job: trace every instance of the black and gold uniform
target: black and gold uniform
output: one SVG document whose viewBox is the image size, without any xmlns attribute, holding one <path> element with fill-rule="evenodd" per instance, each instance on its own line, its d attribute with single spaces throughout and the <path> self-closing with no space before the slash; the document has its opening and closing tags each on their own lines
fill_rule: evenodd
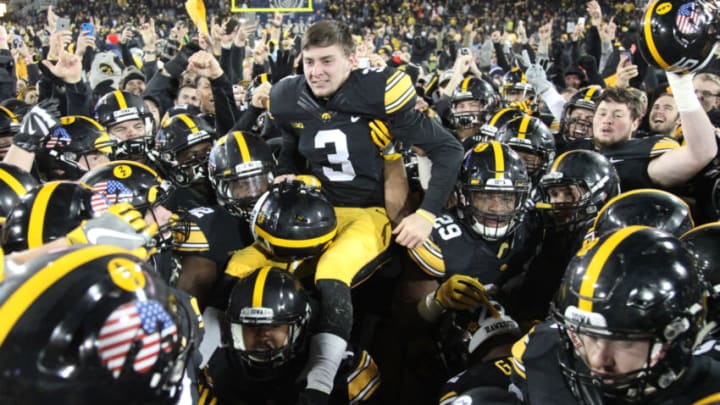
<svg viewBox="0 0 720 405">
<path fill-rule="evenodd" d="M 218 205 L 211 207 L 199 207 L 191 209 L 184 216 L 182 221 L 174 228 L 173 237 L 173 253 L 180 258 L 182 269 L 179 277 L 178 286 L 187 290 L 197 296 L 203 308 L 208 305 L 223 309 L 227 302 L 227 294 L 234 280 L 223 280 L 222 275 L 233 252 L 253 244 L 253 236 L 246 221 L 231 214 Z"/>
<path fill-rule="evenodd" d="M 524 265 L 533 257 L 537 245 L 536 232 L 530 232 L 529 225 L 523 221 L 515 231 L 500 240 L 488 241 L 472 230 L 469 225 L 454 213 L 449 213 L 436 218 L 434 228 L 429 238 L 420 247 L 408 250 L 411 258 L 426 273 L 432 277 L 444 280 L 458 273 L 474 277 L 487 286 L 501 283 L 523 269 Z"/>
<path fill-rule="evenodd" d="M 623 192 L 641 188 L 650 188 L 657 187 L 648 175 L 648 166 L 651 160 L 668 151 L 681 147 L 674 139 L 657 135 L 645 138 L 632 139 L 597 150 L 606 157 L 615 166 L 621 181 L 621 188 Z M 582 149 L 587 150 L 596 150 L 592 139 L 581 139 L 567 145 L 566 150 Z"/>
<path fill-rule="evenodd" d="M 520 270 L 533 254 L 536 243 L 529 239 L 531 233 L 525 228 L 528 222 L 524 221 L 523 208 L 530 186 L 530 180 L 522 160 L 511 148 L 496 141 L 478 144 L 467 154 L 463 164 L 461 176 L 462 187 L 459 210 L 436 218 L 431 235 L 420 247 L 410 250 L 410 255 L 423 271 L 433 277 L 446 279 L 456 274 L 471 276 L 487 285 L 495 284 L 503 277 Z"/>
<path fill-rule="evenodd" d="M 410 78 L 402 72 L 388 68 L 353 70 L 346 81 L 329 100 L 314 98 L 303 76 L 292 77 L 275 84 L 270 94 L 270 111 L 273 119 L 283 134 L 283 147 L 279 160 L 279 174 L 296 173 L 301 172 L 293 163 L 297 152 L 308 161 L 310 172 L 321 180 L 324 192 L 335 207 L 383 207 L 383 161 L 377 149 L 386 145 L 388 140 L 372 138 L 370 125 L 375 118 L 386 123 L 393 139 L 400 139 L 404 144 L 420 146 L 433 161 L 433 177 L 430 188 L 420 208 L 438 213 L 449 195 L 461 161 L 461 149 L 450 133 L 438 125 L 433 120 L 414 110 L 416 94 Z"/>
<path fill-rule="evenodd" d="M 416 94 L 411 79 L 401 71 L 380 68 L 351 71 L 349 77 L 330 99 L 322 100 L 314 97 L 302 75 L 288 78 L 274 85 L 270 97 L 270 110 L 272 118 L 283 135 L 283 145 L 278 164 L 278 175 L 302 172 L 294 163 L 298 153 L 308 161 L 310 173 L 319 178 L 322 184 L 322 190 L 336 210 L 338 221 L 338 236 L 319 261 L 316 279 L 337 279 L 349 286 L 354 275 L 389 247 L 390 239 L 390 224 L 384 209 L 384 193 L 383 160 L 378 151 L 391 142 L 372 130 L 373 120 L 382 120 L 389 129 L 390 137 L 400 139 L 404 144 L 420 146 L 433 161 L 432 180 L 420 208 L 437 214 L 448 199 L 462 159 L 461 147 L 451 134 L 424 115 L 414 110 Z"/>
<path fill-rule="evenodd" d="M 513 372 L 511 377 L 514 387 L 511 391 L 522 393 L 524 403 L 561 404 L 577 404 L 581 403 L 573 394 L 564 377 L 558 358 L 558 353 L 561 349 L 561 336 L 556 323 L 548 321 L 538 325 L 514 345 L 512 358 Z M 720 362 L 707 355 L 697 355 L 692 358 L 692 364 L 677 386 L 663 395 L 653 398 L 652 403 L 665 405 L 676 404 L 713 404 L 720 400 L 720 392 L 717 382 L 720 377 Z"/>
<path fill-rule="evenodd" d="M 305 381 L 298 378 L 305 366 L 306 358 L 303 356 L 293 359 L 292 363 L 284 366 L 284 373 L 268 380 L 255 378 L 231 348 L 219 348 L 213 355 L 200 377 L 198 405 L 245 404 L 249 405 L 274 403 L 279 404 L 295 404 L 299 394 L 305 386 Z M 363 350 L 355 353 L 349 351 L 342 362 L 334 381 L 334 388 L 330 396 L 330 404 L 361 404 L 379 403 L 376 392 L 380 385 L 380 372 L 374 360 L 367 351 Z"/>
<path fill-rule="evenodd" d="M 314 315 L 317 302 L 308 294 L 294 275 L 282 268 L 266 266 L 238 281 L 231 291 L 227 309 L 221 320 L 223 346 L 215 351 L 199 380 L 199 404 L 295 404 L 305 387 L 307 376 L 303 371 L 312 355 L 312 338 L 316 333 Z M 342 356 L 338 370 L 333 376 L 333 388 L 328 394 L 329 403 L 346 404 L 371 403 L 380 385 L 380 375 L 377 365 L 367 352 L 349 347 Z M 278 337 L 277 344 L 266 345 L 273 336 Z"/>
<path fill-rule="evenodd" d="M 201 256 L 214 261 L 217 265 L 218 271 L 222 271 L 226 266 L 233 252 L 253 243 L 253 237 L 247 222 L 229 213 L 220 206 L 213 207 L 198 207 L 190 210 L 186 216 L 185 222 L 186 229 L 179 229 L 179 238 L 175 240 L 173 249 L 179 256 L 188 255 Z"/>
<path fill-rule="evenodd" d="M 569 263 L 550 312 L 553 319 L 537 326 L 513 346 L 513 379 L 527 403 L 619 403 L 704 404 L 717 403 L 720 398 L 720 388 L 717 383 L 720 370 L 720 363 L 708 356 L 696 356 L 693 352 L 696 343 L 704 334 L 707 286 L 687 245 L 669 233 L 645 226 L 629 226 L 604 235 L 584 246 Z M 638 354 L 636 359 L 618 365 L 634 349 Z M 608 346 L 611 341 L 618 345 Z"/>
<path fill-rule="evenodd" d="M 449 405 L 462 394 L 478 386 L 491 386 L 506 389 L 510 382 L 510 376 L 512 372 L 512 356 L 502 356 L 478 363 L 448 380 L 442 388 L 440 392 L 439 405 Z"/>
</svg>

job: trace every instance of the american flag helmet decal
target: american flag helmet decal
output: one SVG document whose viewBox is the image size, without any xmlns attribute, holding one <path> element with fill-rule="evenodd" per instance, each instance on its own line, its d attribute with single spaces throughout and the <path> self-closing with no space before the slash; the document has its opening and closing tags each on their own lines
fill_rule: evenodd
<svg viewBox="0 0 720 405">
<path fill-rule="evenodd" d="M 172 345 L 178 337 L 178 330 L 173 319 L 160 303 L 154 300 L 136 300 L 117 307 L 108 317 L 101 328 L 96 342 L 102 362 L 112 373 L 115 378 L 119 377 L 126 365 L 132 364 L 132 369 L 138 373 L 144 374 L 153 368 L 162 352 L 169 353 L 172 349 Z"/>
<path fill-rule="evenodd" d="M 676 15 L 676 26 L 679 32 L 686 35 L 698 34 L 701 28 L 704 16 L 703 11 L 693 0 L 680 6 Z"/>
</svg>

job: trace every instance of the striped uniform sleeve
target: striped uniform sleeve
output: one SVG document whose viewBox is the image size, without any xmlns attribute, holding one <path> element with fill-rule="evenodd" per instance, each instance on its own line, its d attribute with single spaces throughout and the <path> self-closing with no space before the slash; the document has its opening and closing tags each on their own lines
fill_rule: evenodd
<svg viewBox="0 0 720 405">
<path fill-rule="evenodd" d="M 196 254 L 208 253 L 210 249 L 208 239 L 200 227 L 193 221 L 183 221 L 174 227 L 173 232 L 173 237 L 174 241 L 173 246 L 173 250 L 180 255 L 189 253 Z"/>
<path fill-rule="evenodd" d="M 674 149 L 678 149 L 680 146 L 678 142 L 671 138 L 665 137 L 657 141 L 653 146 L 650 152 L 650 157 L 656 157 L 669 151 Z"/>
<path fill-rule="evenodd" d="M 458 396 L 458 393 L 454 391 L 451 391 L 446 393 L 439 398 L 439 405 L 449 405 L 453 403 Z"/>
<path fill-rule="evenodd" d="M 389 76 L 386 81 L 384 101 L 385 109 L 386 114 L 390 115 L 402 109 L 403 107 L 408 106 L 415 107 L 416 92 L 413 84 L 409 76 L 403 72 L 398 70 Z"/>
<path fill-rule="evenodd" d="M 218 405 L 218 399 L 213 393 L 213 389 L 212 378 L 209 374 L 206 367 L 199 376 L 200 381 L 198 383 L 198 405 Z"/>
<path fill-rule="evenodd" d="M 367 351 L 363 350 L 361 354 L 359 362 L 347 377 L 347 382 L 348 402 L 352 405 L 362 403 L 370 399 L 379 387 L 381 381 L 380 376 L 380 372 L 374 360 Z"/>
<path fill-rule="evenodd" d="M 441 248 L 429 238 L 420 246 L 413 249 L 407 249 L 411 258 L 424 272 L 433 277 L 438 278 L 443 278 L 446 272 L 444 259 Z"/>
<path fill-rule="evenodd" d="M 513 345 L 511 350 L 512 358 L 513 371 L 515 375 L 519 376 L 523 380 L 527 380 L 526 372 L 523 358 L 525 354 L 529 340 L 530 340 L 530 336 L 534 331 L 535 327 L 533 326 L 528 333 L 519 340 Z"/>
</svg>

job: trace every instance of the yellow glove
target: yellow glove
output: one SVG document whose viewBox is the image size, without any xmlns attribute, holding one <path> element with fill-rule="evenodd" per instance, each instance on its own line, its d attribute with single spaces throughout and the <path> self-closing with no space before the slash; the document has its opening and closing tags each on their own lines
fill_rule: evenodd
<svg viewBox="0 0 720 405">
<path fill-rule="evenodd" d="M 155 223 L 148 225 L 140 212 L 136 210 L 128 203 L 120 203 L 112 206 L 95 218 L 86 221 L 66 235 L 66 239 L 69 245 L 84 244 L 101 244 L 117 246 L 129 250 L 135 250 L 139 248 L 152 248 L 155 243 L 153 237 L 158 233 L 158 227 Z"/>
<path fill-rule="evenodd" d="M 484 304 L 492 311 L 497 312 L 491 304 L 488 297 L 486 290 L 482 283 L 475 278 L 464 275 L 457 274 L 452 276 L 441 284 L 436 291 L 434 299 L 444 308 L 448 309 L 472 311 Z"/>
<path fill-rule="evenodd" d="M 368 123 L 370 130 L 370 134 L 374 143 L 375 143 L 385 160 L 395 160 L 401 157 L 401 154 L 396 151 L 395 144 L 393 141 L 392 136 L 386 124 L 380 120 L 376 119 Z"/>
</svg>

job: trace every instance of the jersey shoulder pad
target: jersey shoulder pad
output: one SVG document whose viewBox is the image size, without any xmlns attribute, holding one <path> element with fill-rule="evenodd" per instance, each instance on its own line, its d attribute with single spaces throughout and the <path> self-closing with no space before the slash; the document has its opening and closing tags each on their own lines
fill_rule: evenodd
<svg viewBox="0 0 720 405">
<path fill-rule="evenodd" d="M 409 75 L 396 69 L 385 81 L 385 90 L 384 99 L 385 113 L 389 115 L 396 113 L 404 108 L 414 108 L 415 105 L 416 93 L 414 85 Z"/>
<path fill-rule="evenodd" d="M 273 118 L 279 115 L 281 116 L 294 111 L 294 104 L 298 97 L 301 87 L 305 82 L 304 76 L 300 75 L 292 75 L 284 78 L 272 86 L 270 91 L 268 111 Z"/>
<path fill-rule="evenodd" d="M 357 404 L 369 400 L 374 394 L 378 388 L 381 381 L 379 368 L 371 356 L 366 350 L 362 350 L 361 352 L 355 355 L 349 362 L 348 373 L 346 379 L 349 404 Z"/>
<path fill-rule="evenodd" d="M 387 67 L 383 68 L 375 68 L 357 69 L 352 71 L 347 85 L 342 89 L 346 94 L 346 98 L 355 104 L 363 100 L 367 105 L 358 107 L 373 116 L 379 116 L 395 114 L 404 108 L 411 109 L 415 106 L 416 91 L 410 77 L 402 71 Z"/>
<path fill-rule="evenodd" d="M 650 151 L 650 156 L 654 157 L 662 154 L 668 151 L 679 148 L 680 144 L 675 140 L 669 137 L 655 137 L 658 139 L 654 139 L 654 142 Z"/>
</svg>

